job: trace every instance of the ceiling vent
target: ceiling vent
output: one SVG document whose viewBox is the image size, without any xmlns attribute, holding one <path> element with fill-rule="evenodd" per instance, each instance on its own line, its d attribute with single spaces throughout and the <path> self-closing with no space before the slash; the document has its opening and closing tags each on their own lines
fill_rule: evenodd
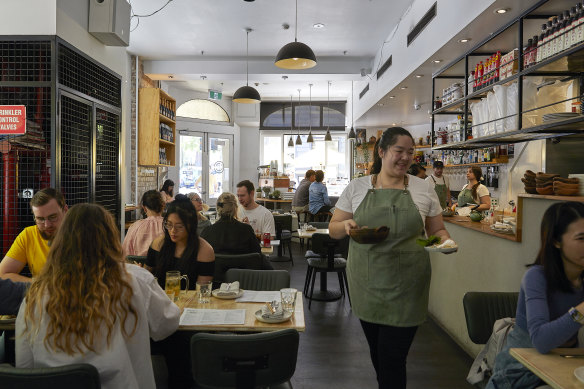
<svg viewBox="0 0 584 389">
<path fill-rule="evenodd" d="M 361 91 L 359 95 L 359 99 L 360 99 L 368 92 L 369 88 L 369 84 L 367 84 L 367 86 Z"/>
<path fill-rule="evenodd" d="M 380 68 L 377 72 L 377 79 L 381 78 L 381 77 L 385 72 L 392 64 L 392 57 L 390 54 L 390 56 L 386 61 Z"/>
<path fill-rule="evenodd" d="M 418 23 L 414 27 L 411 31 L 407 36 L 407 46 L 409 46 L 416 38 L 426 27 L 432 20 L 436 16 L 437 12 L 437 1 L 432 6 Z"/>
</svg>

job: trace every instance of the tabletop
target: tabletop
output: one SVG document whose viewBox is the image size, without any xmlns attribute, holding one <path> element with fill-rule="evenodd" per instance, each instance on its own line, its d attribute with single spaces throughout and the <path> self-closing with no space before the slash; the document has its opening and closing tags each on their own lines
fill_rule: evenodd
<svg viewBox="0 0 584 389">
<path fill-rule="evenodd" d="M 264 303 L 253 303 L 245 302 L 239 303 L 232 299 L 219 299 L 212 296 L 210 304 L 199 304 L 195 291 L 188 291 L 186 297 L 183 294 L 181 298 L 177 303 L 181 310 L 185 308 L 210 309 L 246 309 L 245 321 L 243 325 L 215 325 L 179 326 L 179 330 L 203 331 L 252 332 L 268 332 L 291 328 L 301 332 L 305 332 L 305 323 L 302 292 L 297 292 L 295 311 L 291 319 L 282 323 L 271 324 L 258 321 L 255 317 L 255 312 L 261 309 Z"/>
<path fill-rule="evenodd" d="M 290 203 L 294 200 L 290 199 L 278 199 L 260 198 L 255 198 L 256 202 L 264 202 L 283 203 Z"/>
<path fill-rule="evenodd" d="M 317 230 L 307 231 L 298 230 L 298 237 L 301 238 L 311 238 L 314 233 L 329 234 L 329 230 L 327 229 L 315 229 Z"/>
<path fill-rule="evenodd" d="M 582 389 L 584 386 L 574 375 L 574 371 L 577 367 L 584 366 L 584 348 L 559 348 L 551 350 L 548 354 L 542 354 L 533 348 L 510 348 L 510 355 L 520 362 L 554 389 Z M 567 358 L 560 355 L 575 355 L 580 357 L 572 358 Z"/>
</svg>

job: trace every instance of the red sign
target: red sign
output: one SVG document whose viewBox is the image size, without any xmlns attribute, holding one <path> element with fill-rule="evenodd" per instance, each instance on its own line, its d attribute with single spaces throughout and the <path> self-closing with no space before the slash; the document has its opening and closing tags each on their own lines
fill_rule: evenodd
<svg viewBox="0 0 584 389">
<path fill-rule="evenodd" d="M 0 135 L 15 134 L 25 134 L 26 130 L 26 107 L 23 105 L 0 105 Z"/>
</svg>

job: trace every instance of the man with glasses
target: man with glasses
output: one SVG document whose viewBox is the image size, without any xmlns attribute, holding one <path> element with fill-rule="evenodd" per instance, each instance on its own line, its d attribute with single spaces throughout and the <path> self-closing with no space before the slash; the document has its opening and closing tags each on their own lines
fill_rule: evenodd
<svg viewBox="0 0 584 389">
<path fill-rule="evenodd" d="M 59 227 L 68 208 L 63 195 L 53 188 L 46 188 L 39 191 L 35 194 L 30 202 L 36 225 L 25 228 L 18 236 L 0 264 L 0 278 L 12 279 L 13 281 L 30 282 L 33 280 L 19 274 L 27 264 L 34 278 L 39 273 L 45 264 L 49 249 L 50 243 L 56 234 Z"/>
</svg>

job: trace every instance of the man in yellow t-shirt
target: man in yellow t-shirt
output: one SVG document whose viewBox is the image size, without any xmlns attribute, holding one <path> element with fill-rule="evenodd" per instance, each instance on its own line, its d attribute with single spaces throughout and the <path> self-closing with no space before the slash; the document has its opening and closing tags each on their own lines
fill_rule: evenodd
<svg viewBox="0 0 584 389">
<path fill-rule="evenodd" d="M 68 208 L 63 195 L 53 188 L 46 188 L 37 192 L 33 197 L 30 204 L 33 212 L 36 225 L 25 228 L 17 237 L 4 258 L 0 264 L 0 278 L 6 278 L 14 281 L 31 282 L 32 279 L 19 274 L 27 263 L 33 276 L 37 276 L 45 264 L 49 248 L 50 241 L 54 238 Z"/>
</svg>

